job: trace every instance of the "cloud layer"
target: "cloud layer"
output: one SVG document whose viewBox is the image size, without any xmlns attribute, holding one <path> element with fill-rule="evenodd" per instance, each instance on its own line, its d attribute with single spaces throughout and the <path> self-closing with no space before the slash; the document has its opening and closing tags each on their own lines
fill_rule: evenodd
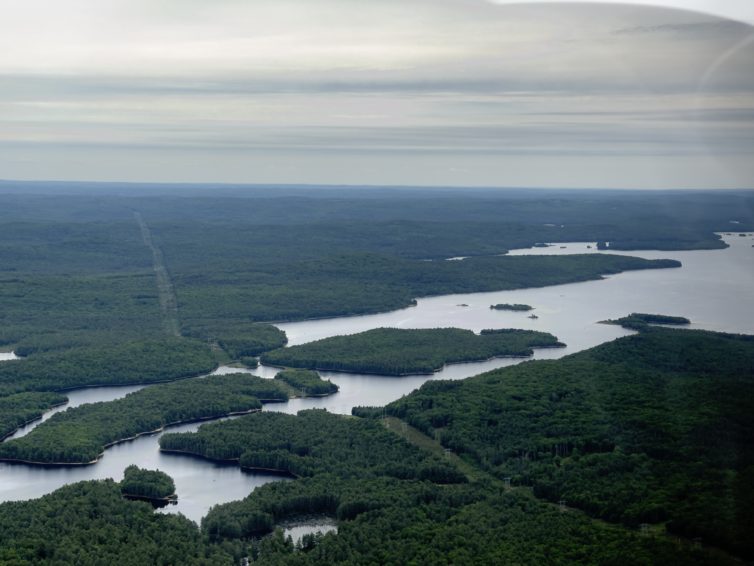
<svg viewBox="0 0 754 566">
<path fill-rule="evenodd" d="M 754 185 L 754 37 L 750 26 L 688 12 L 625 6 L 547 5 L 498 6 L 475 0 L 296 0 L 144 1 L 28 0 L 6 4 L 0 24 L 0 176 L 7 178 L 309 183 L 628 187 L 742 187 Z"/>
</svg>

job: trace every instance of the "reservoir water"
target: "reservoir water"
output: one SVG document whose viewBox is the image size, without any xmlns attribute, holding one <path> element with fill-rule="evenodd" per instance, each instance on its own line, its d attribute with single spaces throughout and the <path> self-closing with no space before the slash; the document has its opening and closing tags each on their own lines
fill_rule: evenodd
<svg viewBox="0 0 754 566">
<path fill-rule="evenodd" d="M 378 327 L 425 328 L 453 326 L 477 331 L 487 328 L 521 328 L 548 331 L 567 344 L 567 348 L 535 350 L 534 359 L 558 358 L 631 333 L 617 326 L 598 324 L 604 319 L 621 317 L 633 311 L 685 316 L 693 321 L 691 327 L 720 331 L 754 334 L 754 233 L 741 238 L 738 234 L 723 237 L 730 246 L 724 250 L 600 252 L 593 243 L 560 243 L 552 247 L 510 251 L 511 255 L 528 254 L 610 253 L 650 258 L 670 258 L 682 261 L 682 268 L 628 272 L 593 281 L 533 289 L 443 296 L 419 299 L 416 306 L 382 314 L 280 324 L 292 346 L 335 335 L 355 333 Z M 159 453 L 157 433 L 111 447 L 96 465 L 71 468 L 52 468 L 0 463 L 0 501 L 36 498 L 66 484 L 87 479 L 122 478 L 123 469 L 130 464 L 164 471 L 174 477 L 179 497 L 178 505 L 166 507 L 164 512 L 180 512 L 198 522 L 212 505 L 246 497 L 255 487 L 281 477 L 241 472 L 236 466 L 225 466 L 184 456 Z M 346 415 L 356 405 L 383 405 L 414 390 L 429 379 L 462 379 L 485 371 L 522 362 L 522 358 L 501 358 L 483 362 L 451 365 L 432 375 L 395 377 L 327 372 L 320 373 L 340 386 L 340 392 L 327 398 L 295 399 L 289 402 L 266 405 L 264 409 L 292 413 L 305 408 L 318 407 Z M 139 387 L 107 387 L 69 392 L 69 406 L 117 398 Z M 538 319 L 528 319 L 528 313 L 490 310 L 490 305 L 499 303 L 524 303 L 533 306 Z M 272 378 L 277 369 L 262 366 L 247 372 Z M 169 428 L 170 432 L 197 430 L 199 423 Z M 241 370 L 224 367 L 214 373 L 227 373 Z M 12 355 L 0 354 L 0 360 L 13 359 Z M 26 434 L 34 424 L 16 434 Z"/>
</svg>

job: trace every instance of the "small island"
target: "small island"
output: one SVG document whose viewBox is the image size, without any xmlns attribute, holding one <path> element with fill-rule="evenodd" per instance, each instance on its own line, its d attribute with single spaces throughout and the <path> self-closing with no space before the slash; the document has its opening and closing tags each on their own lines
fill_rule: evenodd
<svg viewBox="0 0 754 566">
<path fill-rule="evenodd" d="M 563 347 L 554 335 L 530 330 L 508 329 L 484 330 L 478 335 L 469 330 L 453 328 L 416 329 L 379 328 L 356 334 L 331 337 L 300 345 L 283 348 L 263 354 L 261 360 L 265 364 L 274 366 L 362 373 L 396 376 L 434 373 L 448 363 L 471 362 L 506 356 L 525 357 L 533 354 L 532 348 Z"/>
<path fill-rule="evenodd" d="M 340 388 L 329 380 L 323 380 L 318 372 L 311 370 L 293 369 L 295 370 L 285 370 L 277 373 L 274 379 L 283 382 L 292 388 L 297 392 L 301 392 L 302 396 L 325 396 L 337 393 Z"/>
<path fill-rule="evenodd" d="M 120 483 L 120 489 L 123 496 L 128 499 L 148 501 L 158 508 L 171 503 L 176 504 L 177 498 L 175 484 L 172 478 L 163 472 L 143 469 L 139 468 L 135 465 L 129 465 L 124 472 L 124 478 Z"/>
<path fill-rule="evenodd" d="M 687 325 L 691 323 L 689 319 L 684 317 L 663 315 L 659 314 L 635 313 L 629 315 L 618 319 L 601 321 L 601 323 L 619 325 L 625 328 L 635 330 L 642 330 L 651 325 L 671 325 L 676 326 Z"/>
<path fill-rule="evenodd" d="M 534 310 L 532 306 L 525 304 L 514 304 L 502 303 L 500 304 L 490 305 L 490 309 L 496 310 L 517 311 L 529 311 Z"/>
</svg>

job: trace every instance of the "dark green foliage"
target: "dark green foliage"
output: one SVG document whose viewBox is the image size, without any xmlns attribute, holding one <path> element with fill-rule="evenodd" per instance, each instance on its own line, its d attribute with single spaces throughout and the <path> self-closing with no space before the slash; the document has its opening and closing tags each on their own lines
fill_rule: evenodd
<svg viewBox="0 0 754 566">
<path fill-rule="evenodd" d="M 27 350 L 19 353 L 30 353 L 46 345 L 51 340 L 55 342 L 70 341 L 77 345 L 101 344 L 103 340 L 110 343 L 116 340 L 157 337 L 161 334 L 161 322 L 153 272 L 135 272 L 130 274 L 102 275 L 97 274 L 47 275 L 3 272 L 0 282 L 0 301 L 3 305 L 0 315 L 0 325 L 3 329 L 0 342 L 13 344 L 21 342 Z M 58 259 L 45 257 L 52 264 L 57 264 Z"/>
<path fill-rule="evenodd" d="M 289 397 L 276 382 L 245 374 L 232 374 L 199 378 L 152 386 L 130 394 L 115 401 L 87 404 L 56 414 L 22 438 L 11 440 L 0 445 L 0 458 L 47 463 L 87 463 L 97 459 L 107 444 L 159 429 L 168 424 L 217 417 L 261 408 L 260 400 L 284 401 Z"/>
<path fill-rule="evenodd" d="M 492 305 L 491 304 L 490 309 L 498 310 L 515 311 L 529 311 L 534 309 L 530 305 L 522 304 L 515 304 L 502 303 L 498 304 Z"/>
<path fill-rule="evenodd" d="M 136 497 L 163 499 L 175 494 L 175 484 L 172 478 L 168 475 L 158 470 L 148 470 L 139 468 L 135 465 L 131 465 L 126 468 L 124 472 L 124 478 L 120 483 L 121 492 L 125 495 Z"/>
<path fill-rule="evenodd" d="M 619 325 L 625 328 L 636 330 L 644 330 L 649 325 L 688 325 L 691 321 L 684 317 L 672 316 L 656 314 L 636 313 L 631 313 L 630 315 L 614 320 L 608 320 L 603 322 L 607 324 L 614 324 Z"/>
<path fill-rule="evenodd" d="M 223 345 L 233 357 L 244 358 L 283 344 L 279 332 L 254 322 L 376 312 L 410 305 L 416 297 L 443 293 L 500 290 L 588 280 L 630 269 L 676 267 L 677 263 L 611 256 L 477 257 L 461 262 L 418 260 L 491 255 L 545 241 L 609 241 L 611 248 L 701 249 L 725 246 L 714 234 L 736 218 L 741 230 L 754 228 L 752 197 L 747 193 L 520 192 L 341 189 L 260 188 L 188 189 L 189 196 L 166 187 L 128 188 L 134 196 L 119 196 L 104 187 L 83 195 L 29 194 L 25 186 L 20 194 L 0 195 L 0 343 L 30 358 L 0 365 L 1 421 L 6 428 L 62 398 L 42 391 L 104 383 L 137 383 L 195 375 L 215 366 L 204 346 L 188 341 L 162 342 L 163 325 L 150 249 L 143 242 L 132 212 L 140 211 L 164 257 L 178 297 L 177 317 L 184 335 Z M 680 352 L 635 350 L 642 367 L 615 369 L 616 389 L 576 377 L 615 367 L 623 353 L 600 350 L 602 357 L 566 364 L 563 370 L 531 370 L 531 383 L 510 384 L 516 397 L 497 399 L 497 388 L 467 405 L 466 384 L 432 384 L 418 394 L 424 405 L 411 411 L 416 421 L 486 469 L 502 474 L 509 460 L 495 460 L 510 440 L 521 467 L 509 473 L 547 497 L 561 496 L 601 516 L 658 517 L 670 499 L 669 528 L 737 549 L 751 529 L 752 468 L 742 439 L 751 437 L 748 384 L 725 378 L 723 388 L 706 385 L 718 365 L 747 376 L 746 343 L 732 349 L 700 340 Z M 263 464 L 316 475 L 263 487 L 245 501 L 215 508 L 205 522 L 205 530 L 216 539 L 270 531 L 277 519 L 315 510 L 339 518 L 339 535 L 326 535 L 308 552 L 299 552 L 279 537 L 262 542 L 260 559 L 268 564 L 545 563 L 726 563 L 700 550 L 692 552 L 554 509 L 520 493 L 502 493 L 490 483 L 435 485 L 459 474 L 443 461 L 417 455 L 358 421 L 339 417 L 344 425 L 316 421 L 326 439 L 285 424 L 289 437 L 272 430 L 238 432 L 250 445 L 233 446 L 233 438 L 213 429 L 209 443 L 191 451 L 243 456 L 245 464 Z M 248 553 L 230 541 L 209 545 L 183 517 L 152 514 L 148 505 L 123 501 L 115 483 L 99 482 L 70 486 L 36 502 L 0 504 L 0 564 L 236 564 Z M 60 430 L 42 425 L 27 438 L 41 439 L 48 456 L 71 442 L 96 456 L 112 433 L 129 434 L 159 426 L 172 404 L 146 394 L 137 401 L 73 412 L 72 428 L 60 417 Z M 457 395 L 463 414 L 445 403 Z M 691 376 L 673 367 L 697 367 Z M 677 406 L 701 408 L 697 416 Z M 317 454 L 304 453 L 309 442 Z M 491 436 L 471 432 L 487 428 Z"/>
<path fill-rule="evenodd" d="M 262 355 L 263 363 L 274 365 L 326 370 L 349 371 L 390 375 L 403 375 L 413 373 L 429 373 L 439 370 L 447 363 L 477 361 L 502 356 L 531 356 L 533 347 L 549 347 L 562 346 L 554 336 L 542 332 L 512 329 L 483 331 L 479 336 L 471 331 L 453 328 L 433 329 L 410 329 L 380 328 L 352 335 L 333 337 L 273 351 Z"/>
<path fill-rule="evenodd" d="M 557 361 L 530 362 L 457 382 L 427 382 L 420 390 L 386 407 L 387 413 L 403 419 L 430 435 L 438 434 L 441 442 L 500 478 L 512 477 L 515 483 L 532 485 L 535 493 L 552 501 L 565 500 L 595 516 L 631 525 L 668 521 L 668 529 L 691 538 L 700 536 L 709 543 L 749 557 L 754 556 L 752 523 L 749 511 L 754 485 L 751 471 L 754 461 L 754 413 L 750 408 L 754 392 L 754 337 L 651 327 L 642 332 Z"/>
<path fill-rule="evenodd" d="M 598 279 L 602 276 L 628 270 L 680 267 L 680 263 L 672 260 L 647 260 L 633 257 L 592 254 L 561 256 L 514 256 L 470 258 L 464 261 L 425 261 L 365 253 L 346 253 L 287 263 L 279 260 L 263 267 L 258 261 L 246 268 L 243 262 L 235 261 L 235 270 L 210 271 L 204 267 L 185 265 L 186 273 L 176 272 L 174 280 L 183 318 L 193 326 L 204 326 L 210 320 L 232 320 L 239 317 L 239 306 L 243 305 L 243 316 L 258 321 L 294 320 L 380 312 L 412 305 L 416 297 L 446 294 L 504 290 L 543 286 Z"/>
<path fill-rule="evenodd" d="M 163 337 L 147 341 L 137 340 L 111 345 L 89 346 L 33 355 L 26 359 L 8 361 L 0 364 L 0 394 L 8 394 L 26 390 L 45 391 L 58 391 L 96 385 L 120 385 L 169 381 L 209 372 L 218 365 L 207 345 L 195 340 Z"/>
<path fill-rule="evenodd" d="M 207 545 L 197 531 L 196 525 L 181 515 L 154 513 L 149 503 L 129 501 L 122 497 L 118 484 L 110 480 L 75 483 L 37 500 L 0 503 L 0 563 L 10 566 L 33 565 L 64 565 L 91 566 L 111 564 L 131 566 L 184 564 L 212 566 L 237 564 L 242 555 L 240 549 L 228 553 L 229 545 Z"/>
<path fill-rule="evenodd" d="M 728 558 L 701 550 L 682 549 L 668 540 L 641 536 L 619 527 L 596 522 L 578 513 L 563 513 L 523 492 L 507 492 L 488 480 L 472 483 L 449 483 L 440 477 L 417 478 L 416 469 L 448 470 L 449 466 L 386 431 L 377 421 L 366 421 L 315 411 L 304 411 L 295 416 L 262 412 L 235 420 L 204 426 L 198 433 L 166 435 L 161 439 L 162 445 L 179 447 L 211 458 L 239 456 L 258 463 L 292 471 L 298 464 L 305 477 L 292 481 L 265 484 L 243 500 L 214 507 L 202 522 L 202 531 L 216 542 L 263 535 L 272 532 L 276 524 L 295 517 L 321 513 L 338 520 L 338 535 L 325 534 L 309 552 L 299 552 L 278 532 L 252 546 L 252 555 L 263 564 L 543 564 L 704 564 L 708 563 L 733 564 Z"/>
<path fill-rule="evenodd" d="M 241 357 L 239 360 L 241 364 L 243 364 L 246 368 L 253 369 L 258 367 L 259 363 L 258 359 L 253 357 Z"/>
<path fill-rule="evenodd" d="M 329 380 L 323 380 L 316 371 L 306 370 L 286 370 L 277 373 L 275 379 L 282 381 L 292 387 L 294 390 L 299 391 L 305 396 L 312 396 L 329 395 L 337 392 L 339 388 Z"/>
<path fill-rule="evenodd" d="M 247 326 L 225 328 L 218 333 L 217 341 L 223 349 L 235 360 L 250 356 L 257 356 L 263 352 L 285 346 L 287 340 L 283 331 L 270 324 L 251 324 Z"/>
<path fill-rule="evenodd" d="M 242 467 L 272 469 L 298 476 L 311 476 L 323 473 L 330 473 L 345 477 L 388 476 L 404 479 L 419 478 L 442 482 L 458 482 L 464 479 L 454 468 L 435 458 L 420 452 L 388 431 L 378 423 L 329 413 L 322 410 L 305 410 L 294 416 L 282 413 L 267 412 L 257 413 L 227 422 L 206 424 L 195 433 L 164 434 L 160 439 L 160 449 L 187 452 L 213 459 L 238 460 Z"/>
<path fill-rule="evenodd" d="M 293 502 L 302 503 L 314 493 L 334 492 L 338 494 L 338 510 L 333 515 L 339 518 L 338 535 L 325 534 L 311 552 L 296 552 L 278 536 L 260 544 L 259 563 L 269 565 L 288 564 L 384 564 L 388 565 L 419 564 L 457 565 L 544 564 L 566 565 L 575 564 L 627 566 L 654 564 L 660 565 L 673 564 L 696 565 L 708 564 L 733 565 L 734 561 L 719 554 L 679 547 L 667 540 L 645 537 L 608 525 L 595 522 L 576 513 L 563 513 L 522 493 L 504 492 L 479 484 L 437 486 L 421 482 L 400 482 L 395 480 L 337 481 L 323 478 L 318 484 L 315 480 L 267 484 L 246 501 L 252 500 L 271 517 L 282 508 L 288 508 Z M 231 520 L 230 510 L 238 511 L 247 501 L 217 507 L 203 522 L 203 531 L 213 536 L 219 536 L 223 518 Z M 236 521 L 243 521 L 243 515 L 235 515 Z M 321 508 L 333 507 L 322 501 Z"/>
<path fill-rule="evenodd" d="M 40 418 L 46 411 L 55 406 L 65 403 L 67 398 L 60 394 L 49 392 L 27 392 L 4 397 L 0 397 L 0 439 L 4 438 L 26 423 Z"/>
</svg>

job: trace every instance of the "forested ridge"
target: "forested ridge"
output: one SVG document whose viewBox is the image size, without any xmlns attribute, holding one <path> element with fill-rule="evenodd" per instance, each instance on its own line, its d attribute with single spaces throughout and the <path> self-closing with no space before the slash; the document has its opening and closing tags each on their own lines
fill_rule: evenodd
<svg viewBox="0 0 754 566">
<path fill-rule="evenodd" d="M 306 551 L 299 551 L 279 535 L 251 540 L 250 555 L 262 564 L 403 564 L 407 563 L 458 564 L 543 563 L 630 564 L 706 563 L 733 564 L 725 555 L 686 545 L 677 545 L 664 537 L 642 536 L 636 531 L 595 521 L 578 513 L 558 511 L 558 507 L 543 503 L 524 491 L 507 489 L 482 475 L 469 482 L 447 457 L 434 457 L 383 428 L 379 420 L 350 418 L 313 410 L 294 415 L 259 413 L 226 422 L 203 426 L 197 433 L 164 435 L 161 439 L 162 448 L 186 450 L 210 458 L 237 457 L 240 464 L 263 465 L 296 473 L 298 480 L 265 484 L 242 501 L 215 506 L 202 522 L 202 531 L 215 543 L 241 540 L 271 532 L 277 522 L 314 512 L 338 519 L 338 533 L 325 535 Z M 422 479 L 421 469 L 433 470 Z"/>
<path fill-rule="evenodd" d="M 240 467 L 277 470 L 297 476 L 312 476 L 327 472 L 349 477 L 358 476 L 387 476 L 405 479 L 414 478 L 429 479 L 445 483 L 463 481 L 462 475 L 447 463 L 418 451 L 389 432 L 375 422 L 332 414 L 322 410 L 305 410 L 294 416 L 283 413 L 269 412 L 256 413 L 225 423 L 210 423 L 191 434 L 178 433 L 166 434 L 160 438 L 161 450 L 176 450 L 218 460 L 238 460 Z"/>
<path fill-rule="evenodd" d="M 467 330 L 452 328 L 416 329 L 379 328 L 356 334 L 331 337 L 304 344 L 271 351 L 262 355 L 261 359 L 265 364 L 313 369 L 396 375 L 415 373 L 431 373 L 440 369 L 447 363 L 478 361 L 501 356 L 529 356 L 533 354 L 532 348 L 563 346 L 555 336 L 543 332 L 513 329 L 483 330 L 479 335 Z"/>
<path fill-rule="evenodd" d="M 591 515 L 630 526 L 646 523 L 664 525 L 670 532 L 701 540 L 748 558 L 753 558 L 754 513 L 754 418 L 750 409 L 754 391 L 754 337 L 650 327 L 637 334 L 555 361 L 529 362 L 460 381 L 429 381 L 412 394 L 387 406 L 384 411 L 413 425 L 498 478 L 510 477 L 515 485 L 532 486 L 535 494 L 551 501 L 563 500 Z M 362 408 L 356 414 L 375 415 Z"/>
</svg>

